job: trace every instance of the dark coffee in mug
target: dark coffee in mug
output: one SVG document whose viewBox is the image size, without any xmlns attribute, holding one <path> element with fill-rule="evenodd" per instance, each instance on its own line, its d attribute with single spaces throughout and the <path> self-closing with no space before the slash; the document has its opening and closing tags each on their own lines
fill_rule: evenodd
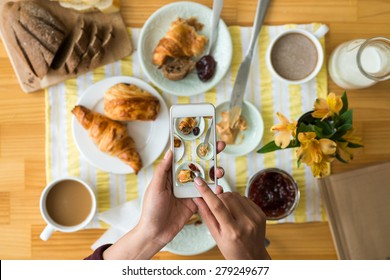
<svg viewBox="0 0 390 280">
<path fill-rule="evenodd" d="M 271 53 L 271 62 L 274 69 L 280 76 L 288 80 L 295 81 L 302 80 L 311 74 L 316 68 L 318 57 L 317 49 L 313 42 L 306 36 L 300 33 L 292 32 L 294 33 L 288 33 L 278 39 L 273 46 Z"/>
<path fill-rule="evenodd" d="M 87 188 L 82 183 L 72 180 L 64 180 L 53 186 L 49 191 L 46 198 L 46 209 L 48 214 L 53 221 L 60 225 L 69 227 L 77 225 L 83 222 L 87 218 L 91 211 L 92 207 L 92 200 L 91 195 Z"/>
</svg>

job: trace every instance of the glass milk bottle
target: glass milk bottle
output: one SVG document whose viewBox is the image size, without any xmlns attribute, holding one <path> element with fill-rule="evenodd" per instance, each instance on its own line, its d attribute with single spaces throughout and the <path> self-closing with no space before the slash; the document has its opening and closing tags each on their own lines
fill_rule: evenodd
<svg viewBox="0 0 390 280">
<path fill-rule="evenodd" d="M 386 80 L 390 78 L 390 39 L 382 37 L 375 37 L 370 39 L 358 39 L 346 42 L 338 46 L 332 53 L 329 60 L 328 70 L 332 80 L 339 86 L 345 89 L 356 89 L 369 87 L 380 81 Z"/>
</svg>

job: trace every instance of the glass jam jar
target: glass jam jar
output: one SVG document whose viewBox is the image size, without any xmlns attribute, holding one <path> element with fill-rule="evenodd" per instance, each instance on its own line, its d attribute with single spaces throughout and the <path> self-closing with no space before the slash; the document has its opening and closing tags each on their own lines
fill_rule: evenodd
<svg viewBox="0 0 390 280">
<path fill-rule="evenodd" d="M 266 216 L 267 220 L 278 220 L 286 217 L 294 211 L 299 201 L 300 194 L 298 186 L 296 182 L 290 174 L 278 168 L 267 168 L 255 173 L 249 180 L 246 189 L 246 196 L 257 204 L 262 209 Z"/>
</svg>

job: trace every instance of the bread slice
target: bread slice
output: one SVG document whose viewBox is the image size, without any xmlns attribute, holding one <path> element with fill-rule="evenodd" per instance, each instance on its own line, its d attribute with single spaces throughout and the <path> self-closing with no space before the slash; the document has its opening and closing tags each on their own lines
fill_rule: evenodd
<svg viewBox="0 0 390 280">
<path fill-rule="evenodd" d="M 5 7 L 8 11 L 4 14 L 8 17 L 8 24 L 10 24 L 10 29 L 15 40 L 16 47 L 21 58 L 31 70 L 34 75 L 41 79 L 46 75 L 58 49 L 64 39 L 65 30 L 63 24 L 58 20 L 47 10 L 35 2 L 32 1 L 9 2 Z"/>
<path fill-rule="evenodd" d="M 85 52 L 88 46 L 89 38 L 89 31 L 86 22 L 81 16 L 72 30 L 66 38 L 64 42 L 59 49 L 51 66 L 55 70 L 65 67 L 67 73 L 73 73 L 76 68 L 80 63 L 82 54 Z"/>
<path fill-rule="evenodd" d="M 21 7 L 22 8 L 28 11 L 28 14 L 33 17 L 37 18 L 42 21 L 51 26 L 52 28 L 57 30 L 64 34 L 66 33 L 66 29 L 61 21 L 60 21 L 55 17 L 47 10 L 40 6 L 40 5 L 33 1 L 20 1 L 22 2 L 18 2 Z"/>
<path fill-rule="evenodd" d="M 54 57 L 54 53 L 51 52 L 43 47 L 38 40 L 31 36 L 31 35 L 19 22 L 15 22 L 12 26 L 13 31 L 19 48 L 22 53 L 24 58 L 31 69 L 36 76 L 41 79 L 45 76 L 49 69 L 49 63 Z"/>
<path fill-rule="evenodd" d="M 23 27 L 30 32 L 32 36 L 36 38 L 43 46 L 55 54 L 63 41 L 65 37 L 65 32 L 62 28 L 62 24 L 58 24 L 53 27 L 51 24 L 51 20 L 47 21 L 37 17 L 33 16 L 31 10 L 27 9 L 32 5 L 20 5 L 20 22 Z M 34 11 L 33 14 L 37 14 Z"/>
<path fill-rule="evenodd" d="M 102 29 L 101 28 L 99 29 L 96 23 L 92 21 L 90 31 L 90 38 L 87 50 L 86 51 L 81 57 L 81 59 L 80 63 L 77 67 L 76 72 L 84 72 L 91 68 L 90 67 L 93 59 L 94 62 L 95 61 L 93 64 L 94 65 L 99 63 L 103 55 L 98 53 L 102 50 L 102 42 L 101 35 L 99 35 Z"/>
<path fill-rule="evenodd" d="M 93 57 L 92 56 L 91 62 L 88 68 L 91 69 L 95 68 L 99 66 L 105 54 L 107 49 L 108 49 L 111 42 L 114 37 L 114 27 L 111 25 L 109 25 L 104 27 L 103 33 L 103 37 L 100 37 L 102 42 L 101 47 Z"/>
</svg>

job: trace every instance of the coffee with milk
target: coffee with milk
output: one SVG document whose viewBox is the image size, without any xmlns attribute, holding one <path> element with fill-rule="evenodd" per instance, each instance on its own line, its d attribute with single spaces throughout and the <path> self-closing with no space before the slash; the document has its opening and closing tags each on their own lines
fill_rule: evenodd
<svg viewBox="0 0 390 280">
<path fill-rule="evenodd" d="M 271 62 L 274 69 L 279 75 L 287 80 L 296 81 L 301 80 L 307 77 L 315 70 L 318 60 L 318 56 L 317 49 L 313 42 L 306 36 L 300 33 L 287 33 L 279 38 L 274 45 L 271 52 Z"/>
</svg>

